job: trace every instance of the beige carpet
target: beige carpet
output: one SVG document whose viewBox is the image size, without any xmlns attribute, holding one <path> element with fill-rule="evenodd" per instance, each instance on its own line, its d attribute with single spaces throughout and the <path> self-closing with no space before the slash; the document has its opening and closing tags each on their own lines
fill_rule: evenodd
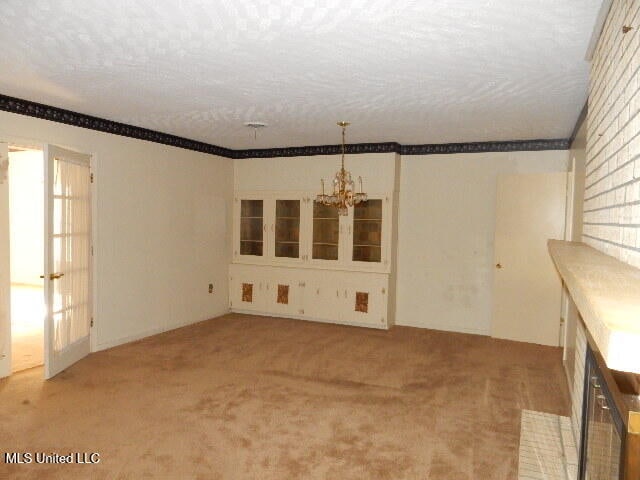
<svg viewBox="0 0 640 480">
<path fill-rule="evenodd" d="M 99 452 L 102 460 L 96 465 L 5 465 L 0 457 L 0 478 L 121 479 L 411 479 L 516 479 L 521 409 L 568 415 L 568 398 L 559 349 L 474 336 L 398 327 L 388 332 L 292 320 L 236 315 L 230 315 L 92 355 L 46 383 L 41 380 L 42 369 L 32 369 L 0 381 L 0 450 L 30 452 Z"/>
</svg>

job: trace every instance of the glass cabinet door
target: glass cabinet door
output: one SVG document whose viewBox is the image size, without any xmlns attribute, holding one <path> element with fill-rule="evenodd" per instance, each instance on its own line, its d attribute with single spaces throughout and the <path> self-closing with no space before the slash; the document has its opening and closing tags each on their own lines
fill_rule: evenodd
<svg viewBox="0 0 640 480">
<path fill-rule="evenodd" d="M 276 200 L 275 221 L 275 257 L 286 258 L 299 258 L 300 244 L 300 200 Z"/>
<path fill-rule="evenodd" d="M 353 217 L 353 243 L 352 260 L 360 262 L 381 262 L 382 232 L 382 199 L 371 199 L 367 201 L 354 206 Z"/>
<path fill-rule="evenodd" d="M 240 223 L 240 254 L 244 255 L 263 256 L 264 244 L 264 233 L 263 229 L 264 219 L 264 212 L 263 200 L 246 200 L 241 200 Z"/>
<path fill-rule="evenodd" d="M 339 242 L 339 219 L 337 207 L 327 206 L 313 202 L 313 227 L 312 250 L 312 259 L 329 260 L 338 260 Z"/>
</svg>

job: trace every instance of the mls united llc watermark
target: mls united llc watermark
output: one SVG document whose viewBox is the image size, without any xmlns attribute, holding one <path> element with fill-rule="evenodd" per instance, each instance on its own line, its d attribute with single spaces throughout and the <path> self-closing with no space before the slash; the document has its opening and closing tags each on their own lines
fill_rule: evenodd
<svg viewBox="0 0 640 480">
<path fill-rule="evenodd" d="M 4 463 L 7 464 L 96 464 L 100 462 L 100 454 L 95 452 L 73 452 L 65 454 L 38 452 L 4 452 Z"/>
</svg>

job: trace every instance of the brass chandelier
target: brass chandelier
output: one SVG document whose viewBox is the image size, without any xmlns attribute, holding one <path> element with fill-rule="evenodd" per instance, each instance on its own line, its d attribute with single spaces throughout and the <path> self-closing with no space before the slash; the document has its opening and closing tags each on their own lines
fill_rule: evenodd
<svg viewBox="0 0 640 480">
<path fill-rule="evenodd" d="M 358 179 L 360 186 L 360 193 L 354 192 L 354 183 L 350 172 L 345 169 L 345 131 L 350 122 L 341 121 L 336 124 L 342 128 L 342 149 L 341 168 L 335 175 L 333 182 L 333 193 L 330 195 L 325 194 L 324 178 L 321 181 L 322 193 L 316 196 L 315 202 L 324 205 L 337 207 L 339 216 L 344 216 L 348 215 L 348 207 L 367 201 L 367 194 L 362 191 L 362 179 L 359 175 Z"/>
</svg>

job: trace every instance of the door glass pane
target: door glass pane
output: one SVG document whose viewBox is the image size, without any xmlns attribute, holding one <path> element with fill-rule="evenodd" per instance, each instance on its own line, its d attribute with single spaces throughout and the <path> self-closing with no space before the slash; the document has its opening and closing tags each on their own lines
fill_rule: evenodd
<svg viewBox="0 0 640 480">
<path fill-rule="evenodd" d="M 240 255 L 248 255 L 263 256 L 263 200 L 241 200 L 240 233 Z"/>
<path fill-rule="evenodd" d="M 374 199 L 358 204 L 354 206 L 353 233 L 353 253 L 352 257 L 353 261 L 370 262 L 381 262 L 381 256 L 382 199 Z"/>
<path fill-rule="evenodd" d="M 337 207 L 327 206 L 314 202 L 313 215 L 313 232 L 312 259 L 334 260 L 338 260 L 339 228 L 339 219 Z"/>
<path fill-rule="evenodd" d="M 300 213 L 300 200 L 276 200 L 275 246 L 275 257 L 299 258 Z"/>
<path fill-rule="evenodd" d="M 88 166 L 79 165 L 62 160 L 54 159 L 53 231 L 52 236 L 52 263 L 54 278 L 52 282 L 53 293 L 51 308 L 53 317 L 54 339 L 54 350 L 59 351 L 88 335 L 90 317 L 89 301 L 90 265 L 90 235 L 89 170 Z"/>
</svg>

